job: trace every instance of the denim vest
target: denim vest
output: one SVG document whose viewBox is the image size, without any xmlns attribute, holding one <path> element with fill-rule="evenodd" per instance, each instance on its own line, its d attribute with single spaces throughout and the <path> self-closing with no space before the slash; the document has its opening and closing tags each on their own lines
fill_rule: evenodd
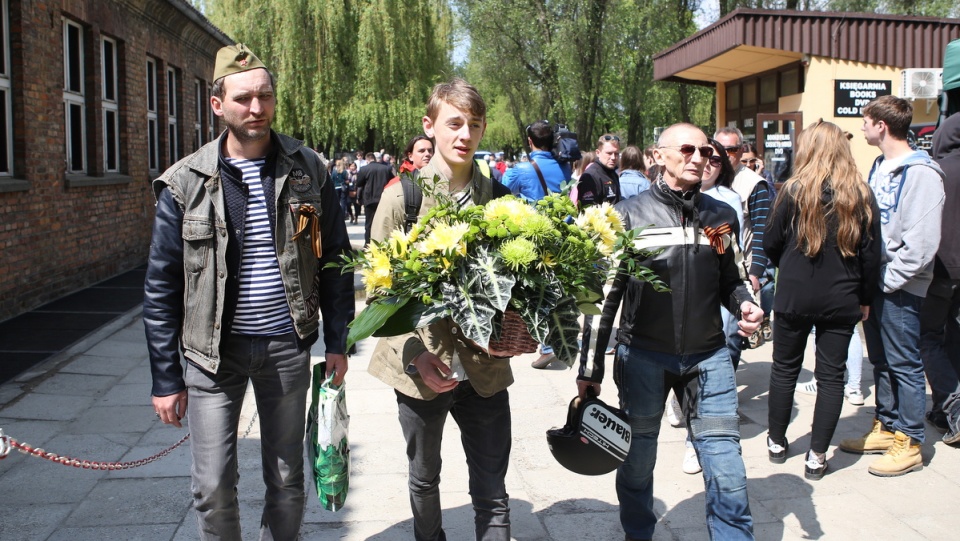
<svg viewBox="0 0 960 541">
<path fill-rule="evenodd" d="M 220 363 L 219 347 L 221 339 L 227 277 L 226 249 L 229 237 L 227 227 L 222 181 L 218 166 L 221 139 L 216 139 L 174 165 L 152 183 L 157 197 L 165 186 L 183 211 L 182 241 L 185 279 L 181 342 L 186 357 L 210 372 L 216 373 Z M 277 145 L 275 173 L 276 226 L 273 234 L 282 280 L 296 333 L 303 339 L 318 330 L 319 287 L 317 283 L 319 259 L 312 253 L 310 235 L 303 234 L 296 240 L 291 239 L 297 230 L 296 214 L 301 205 L 311 204 L 318 215 L 322 212 L 321 187 L 327 180 L 326 172 L 315 153 L 303 147 L 302 142 L 274 132 L 272 144 Z"/>
</svg>

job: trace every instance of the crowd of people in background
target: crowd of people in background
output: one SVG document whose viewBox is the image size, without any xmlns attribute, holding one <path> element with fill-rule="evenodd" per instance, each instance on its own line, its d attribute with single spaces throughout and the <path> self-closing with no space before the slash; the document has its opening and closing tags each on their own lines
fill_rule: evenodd
<svg viewBox="0 0 960 541">
<path fill-rule="evenodd" d="M 218 51 L 211 107 L 227 124 L 226 134 L 188 158 L 203 167 L 172 167 L 153 183 L 158 203 L 145 284 L 144 319 L 153 378 L 152 402 L 158 421 L 178 427 L 190 420 L 193 496 L 202 538 L 240 538 L 236 453 L 240 410 L 248 382 L 258 397 L 266 494 L 260 534 L 263 539 L 297 539 L 305 507 L 303 445 L 311 344 L 324 338 L 326 375 L 338 386 L 348 370 L 346 330 L 354 315 L 353 275 L 330 265 L 352 250 L 345 222 L 364 218 L 365 243 L 381 242 L 435 206 L 437 197 L 410 182 L 416 176 L 434 178 L 460 208 L 511 195 L 533 202 L 564 189 L 580 208 L 612 204 L 627 228 L 645 227 L 650 236 L 636 239 L 607 287 L 600 317 L 585 317 L 575 386 L 580 400 L 599 400 L 608 355 L 613 355 L 614 386 L 631 431 L 631 446 L 615 477 L 625 541 L 652 539 L 656 525 L 654 474 L 662 416 L 688 432 L 682 470 L 703 473 L 708 531 L 712 539 L 753 539 L 753 522 L 741 449 L 736 375 L 742 349 L 773 339 L 766 441 L 769 461 L 780 465 L 788 458 L 791 412 L 809 336 L 814 336 L 816 401 L 803 476 L 816 482 L 829 472 L 827 457 L 844 399 L 861 406 L 859 337 L 855 330 L 862 321 L 877 400 L 871 427 L 863 436 L 838 442 L 843 452 L 881 455 L 867 470 L 880 478 L 903 475 L 923 468 L 924 419 L 937 429 L 948 446 L 960 443 L 960 194 L 960 113 L 947 119 L 933 137 L 933 156 L 910 147 L 907 137 L 913 111 L 908 100 L 883 95 L 864 107 L 862 134 L 881 153 L 866 176 L 856 168 L 847 131 L 822 120 L 806 127 L 797 139 L 793 169 L 779 191 L 756 148 L 735 128 L 723 127 L 710 136 L 689 122 L 670 125 L 644 150 L 606 132 L 576 161 L 550 122 L 536 121 L 525 127 L 526 152 L 514 163 L 500 152 L 475 158 L 486 128 L 486 105 L 476 88 L 460 78 L 434 86 L 418 133 L 399 155 L 359 151 L 330 159 L 271 129 L 276 102 L 272 73 L 245 45 L 237 44 Z M 441 438 L 448 414 L 460 425 L 478 540 L 511 540 L 510 504 L 505 481 L 512 441 L 510 399 L 511 357 L 522 352 L 484 348 L 465 340 L 451 318 L 442 318 L 406 334 L 379 339 L 367 370 L 395 390 L 407 457 L 414 535 L 417 540 L 445 540 L 440 500 Z M 630 262 L 659 270 L 664 290 L 634 276 Z M 532 367 L 543 370 L 557 359 L 544 344 Z M 925 413 L 927 380 L 933 389 L 933 408 Z M 404 200 L 421 189 L 413 213 Z M 293 212 L 279 212 L 270 202 L 283 200 Z M 224 182 L 208 182 L 213 170 Z"/>
</svg>

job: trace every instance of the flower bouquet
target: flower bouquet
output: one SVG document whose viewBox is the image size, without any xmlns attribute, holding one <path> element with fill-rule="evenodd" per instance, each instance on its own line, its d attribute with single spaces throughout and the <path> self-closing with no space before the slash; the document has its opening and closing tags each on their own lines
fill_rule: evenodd
<svg viewBox="0 0 960 541">
<path fill-rule="evenodd" d="M 393 336 L 413 331 L 439 318 L 451 317 L 461 329 L 464 337 L 486 350 L 493 340 L 500 340 L 505 312 L 518 312 L 533 340 L 553 347 L 556 357 L 570 367 L 578 356 L 579 313 L 598 315 L 605 282 L 610 278 L 615 259 L 624 259 L 623 249 L 632 244 L 640 230 L 625 231 L 620 215 L 608 204 L 586 208 L 581 214 L 565 193 L 554 193 L 532 204 L 511 195 L 492 200 L 484 205 L 459 208 L 445 193 L 433 192 L 438 203 L 407 232 L 396 230 L 382 242 L 371 241 L 366 250 L 353 257 L 345 256 L 345 266 L 361 273 L 370 302 L 349 327 L 348 347 L 369 336 Z M 631 264 L 631 273 L 665 290 L 651 270 Z"/>
</svg>

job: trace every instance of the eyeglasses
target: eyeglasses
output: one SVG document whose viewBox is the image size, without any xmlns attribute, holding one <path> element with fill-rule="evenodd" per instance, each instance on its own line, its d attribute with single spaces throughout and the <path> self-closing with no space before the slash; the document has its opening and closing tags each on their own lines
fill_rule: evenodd
<svg viewBox="0 0 960 541">
<path fill-rule="evenodd" d="M 686 158 L 691 158 L 695 151 L 699 151 L 701 157 L 708 159 L 714 154 L 714 148 L 709 145 L 698 147 L 692 144 L 684 144 L 677 146 L 662 146 L 658 148 L 667 148 L 679 150 L 680 153 Z"/>
<path fill-rule="evenodd" d="M 606 142 L 611 141 L 615 141 L 619 142 L 620 140 L 619 136 L 613 135 L 604 135 L 599 139 Z"/>
<path fill-rule="evenodd" d="M 758 158 L 753 158 L 749 159 L 742 159 L 740 160 L 741 164 L 746 165 L 754 165 L 758 162 Z"/>
<path fill-rule="evenodd" d="M 724 146 L 724 149 L 729 156 L 735 156 L 736 154 L 740 152 L 742 147 L 740 145 L 736 145 L 734 146 Z"/>
<path fill-rule="evenodd" d="M 713 155 L 708 158 L 708 164 L 713 167 L 720 167 L 722 164 L 723 159 L 721 156 L 717 155 Z"/>
</svg>

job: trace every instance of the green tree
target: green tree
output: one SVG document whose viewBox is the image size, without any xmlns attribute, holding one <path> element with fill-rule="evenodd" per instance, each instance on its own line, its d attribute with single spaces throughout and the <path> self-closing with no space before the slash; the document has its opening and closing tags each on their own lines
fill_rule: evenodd
<svg viewBox="0 0 960 541">
<path fill-rule="evenodd" d="M 268 3 L 253 3 L 236 0 L 205 0 L 207 16 L 227 34 L 251 47 L 275 73 L 278 98 L 276 128 L 331 151 L 352 148 L 374 149 L 384 147 L 395 152 L 422 129 L 420 124 L 425 102 L 433 85 L 449 75 L 452 44 L 452 14 L 445 0 L 275 0 Z"/>
</svg>

